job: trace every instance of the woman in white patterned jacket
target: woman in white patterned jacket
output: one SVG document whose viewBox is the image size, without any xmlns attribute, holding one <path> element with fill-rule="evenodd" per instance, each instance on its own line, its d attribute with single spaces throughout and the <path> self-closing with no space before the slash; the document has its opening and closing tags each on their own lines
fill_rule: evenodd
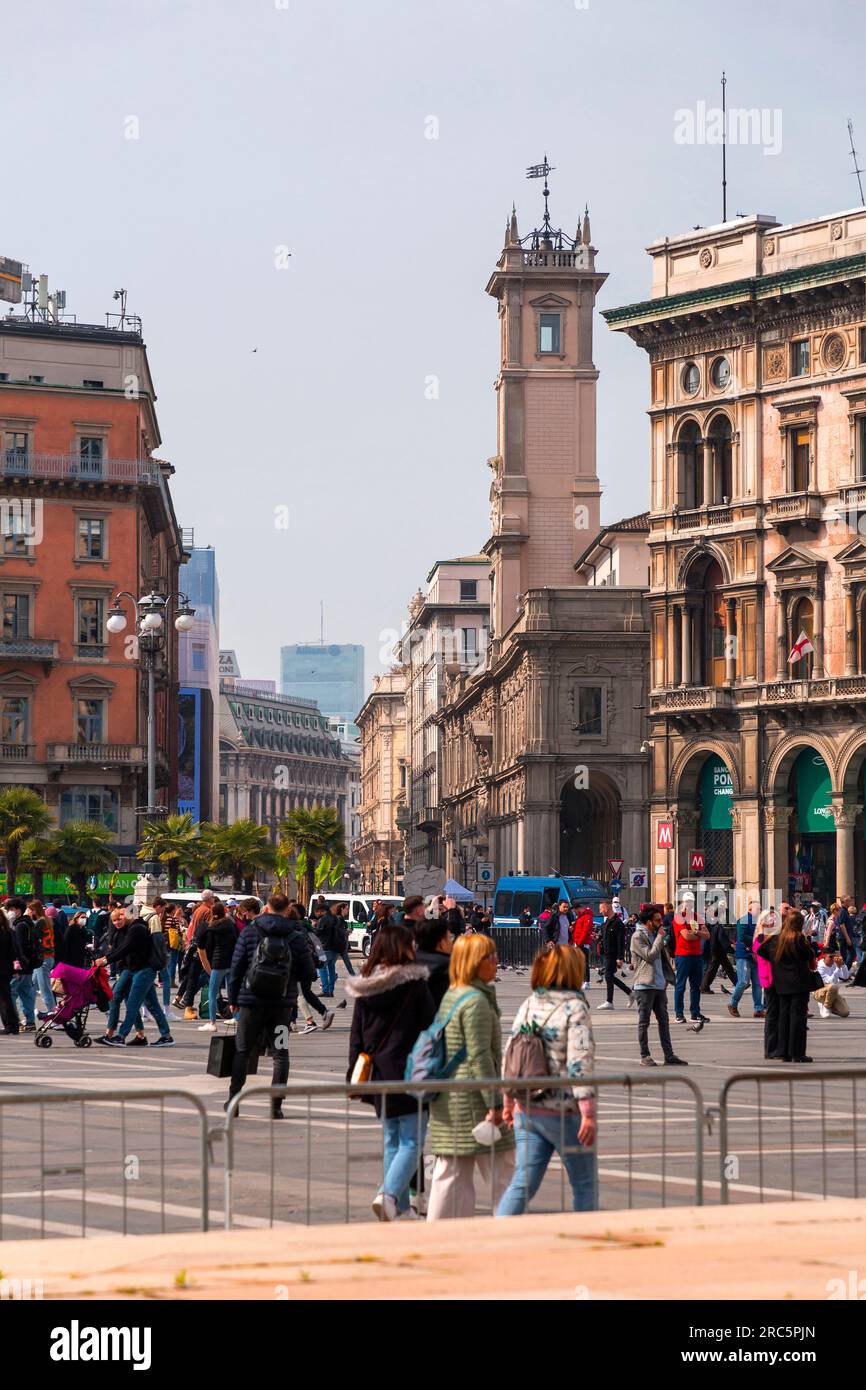
<svg viewBox="0 0 866 1390">
<path fill-rule="evenodd" d="M 520 1006 L 511 1031 L 511 1038 L 536 1035 L 541 1038 L 549 1076 L 575 1080 L 576 1085 L 552 1089 L 528 1101 L 518 1087 L 510 1099 L 506 1094 L 504 1121 L 514 1125 L 516 1144 L 516 1170 L 497 1208 L 497 1217 L 522 1214 L 540 1187 L 554 1151 L 558 1153 L 571 1185 L 574 1211 L 597 1210 L 597 1164 L 594 1146 L 596 1130 L 594 1090 L 576 1079 L 593 1073 L 594 1047 L 590 1010 L 583 992 L 585 955 L 569 945 L 550 944 L 536 956 L 531 973 L 532 995 Z"/>
</svg>

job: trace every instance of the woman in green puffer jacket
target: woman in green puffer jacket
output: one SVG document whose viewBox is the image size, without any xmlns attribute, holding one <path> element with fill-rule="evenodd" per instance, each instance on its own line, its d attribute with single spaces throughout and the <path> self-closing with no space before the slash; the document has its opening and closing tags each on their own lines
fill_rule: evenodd
<svg viewBox="0 0 866 1390">
<path fill-rule="evenodd" d="M 433 1103 L 426 1147 L 436 1158 L 427 1211 L 427 1220 L 474 1215 L 475 1206 L 474 1176 L 477 1167 L 488 1194 L 492 1190 L 493 1210 L 511 1180 L 514 1162 L 514 1138 L 512 1130 L 502 1124 L 503 1095 L 498 1083 L 486 1089 L 442 1092 Z M 498 962 L 495 942 L 484 934 L 462 934 L 454 944 L 450 960 L 450 987 L 439 1006 L 438 1020 L 449 1018 L 445 1029 L 446 1054 L 449 1058 L 464 1047 L 467 1055 L 454 1071 L 453 1078 L 491 1081 L 501 1076 L 501 1022 L 494 986 Z M 472 1132 L 484 1120 L 502 1130 L 494 1146 L 478 1143 Z"/>
</svg>

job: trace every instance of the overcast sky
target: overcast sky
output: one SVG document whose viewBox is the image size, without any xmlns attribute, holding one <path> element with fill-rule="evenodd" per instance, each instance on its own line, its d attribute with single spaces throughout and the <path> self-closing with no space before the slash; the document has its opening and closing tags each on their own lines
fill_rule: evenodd
<svg viewBox="0 0 866 1390">
<path fill-rule="evenodd" d="M 129 289 L 128 309 L 141 315 L 157 391 L 163 455 L 178 468 L 172 489 L 180 522 L 217 551 L 224 647 L 236 648 L 245 677 L 277 678 L 280 644 L 319 637 L 319 599 L 325 602 L 325 640 L 366 644 L 368 678 L 380 668 L 381 633 L 399 629 L 409 598 L 437 559 L 477 550 L 489 534 L 487 457 L 495 451 L 494 381 L 499 347 L 495 303 L 483 293 L 514 198 L 523 233 L 539 221 L 539 185 L 525 182 L 525 167 L 550 155 L 553 219 L 571 231 L 588 201 L 599 268 L 608 272 L 601 308 L 649 296 L 649 241 L 720 220 L 720 153 L 717 145 L 677 143 L 677 112 L 718 104 L 720 71 L 727 67 L 729 106 L 765 109 L 765 143 L 728 149 L 729 212 L 770 212 L 785 223 L 859 202 L 845 122 L 852 116 L 866 163 L 866 92 L 863 81 L 864 11 L 847 0 L 773 2 L 656 0 L 331 0 L 42 0 L 37 8 L 6 5 L 2 21 L 0 104 L 5 151 L 0 200 L 0 250 L 49 275 L 81 322 L 102 322 L 115 288 Z M 605 521 L 641 510 L 648 500 L 645 356 L 596 320 L 600 473 Z M 438 400 L 424 396 L 431 376 L 438 377 Z"/>
</svg>

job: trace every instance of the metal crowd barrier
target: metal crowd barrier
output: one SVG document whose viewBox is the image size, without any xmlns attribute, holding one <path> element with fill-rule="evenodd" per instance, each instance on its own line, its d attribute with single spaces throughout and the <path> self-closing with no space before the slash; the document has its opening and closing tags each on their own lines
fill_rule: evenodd
<svg viewBox="0 0 866 1390">
<path fill-rule="evenodd" d="M 142 1089 L 107 1093 L 100 1091 L 42 1091 L 0 1094 L 0 1240 L 113 1232 L 131 1234 L 209 1229 L 209 1159 L 208 1116 L 202 1099 L 179 1089 Z M 197 1152 L 195 1162 L 189 1161 L 188 1136 L 179 1132 L 176 1103 L 184 1107 L 180 1114 L 197 1122 Z"/>
<path fill-rule="evenodd" d="M 720 1203 L 729 1204 L 731 1187 L 735 1185 L 738 1195 L 766 1200 L 818 1200 L 833 1196 L 859 1197 L 865 1186 L 860 1169 L 861 1155 L 866 1154 L 866 1116 L 862 1117 L 863 1132 L 857 1134 L 862 1112 L 858 1102 L 857 1082 L 866 1079 L 866 1068 L 834 1068 L 790 1065 L 778 1070 L 743 1070 L 728 1077 L 720 1090 L 719 1108 Z M 802 1160 L 820 1155 L 820 1188 L 816 1188 L 813 1163 L 812 1174 L 805 1173 Z M 754 1085 L 755 1097 L 731 1099 L 733 1090 Z M 766 1100 L 763 1092 L 783 1088 L 782 1104 Z M 732 1133 L 735 1123 L 738 1131 L 736 1139 Z"/>
<path fill-rule="evenodd" d="M 545 943 L 545 939 L 538 927 L 493 927 L 487 933 L 495 941 L 501 969 L 526 969 L 530 967 L 536 955 Z"/>
<path fill-rule="evenodd" d="M 224 1174 L 224 1219 L 228 1230 L 236 1219 L 240 1184 L 244 1218 L 261 1217 L 266 1206 L 267 1223 L 371 1220 L 370 1202 L 382 1179 L 385 1132 L 372 1107 L 356 1103 L 363 1097 L 406 1096 L 406 1082 L 344 1083 L 290 1081 L 284 1086 L 252 1085 L 234 1097 L 227 1110 L 222 1131 L 225 1143 Z M 596 1144 L 600 1178 L 609 1192 L 618 1185 L 622 1190 L 617 1206 L 635 1207 L 635 1194 L 661 1190 L 659 1206 L 666 1207 L 671 1192 L 695 1205 L 703 1204 L 703 1097 L 697 1084 L 680 1072 L 580 1077 L 522 1079 L 516 1088 L 521 1105 L 534 1090 L 570 1092 L 575 1084 L 621 1093 L 612 1102 L 622 1113 L 598 1117 L 599 1133 L 627 1150 L 612 1156 L 613 1168 Z M 500 1080 L 465 1079 L 413 1084 L 411 1091 L 427 1095 L 501 1089 Z M 238 1127 L 257 1102 L 266 1101 L 265 1117 L 268 1131 L 253 1130 L 249 1164 L 238 1164 Z M 541 1190 L 549 1204 L 554 1187 L 559 1189 L 555 1211 L 571 1210 L 571 1191 L 563 1163 L 550 1167 Z M 645 1161 L 635 1140 L 641 1127 L 659 1124 L 659 1149 L 649 1161 L 661 1164 L 661 1172 L 641 1172 L 639 1164 Z M 492 1214 L 503 1187 L 504 1173 L 491 1158 L 489 1177 L 481 1181 Z M 336 1155 L 313 1141 L 314 1128 L 342 1130 L 339 1171 L 335 1171 Z M 661 1091 L 663 1103 L 658 1117 L 648 1109 L 641 1096 Z M 684 1093 L 681 1111 L 667 1105 L 667 1090 L 678 1087 Z M 415 1118 L 417 1139 L 423 1139 L 422 1098 L 416 1098 Z M 269 1112 L 274 1101 L 283 1103 L 285 1121 L 272 1123 Z M 422 1162 L 416 1175 L 420 1192 L 425 1186 Z M 560 1141 L 565 1142 L 564 1113 L 560 1108 Z M 302 1130 L 299 1143 L 293 1142 L 299 1125 Z"/>
</svg>

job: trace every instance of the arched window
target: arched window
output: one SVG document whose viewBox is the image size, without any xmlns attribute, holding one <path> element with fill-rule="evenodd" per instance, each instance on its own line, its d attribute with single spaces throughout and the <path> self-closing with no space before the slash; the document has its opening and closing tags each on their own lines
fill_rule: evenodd
<svg viewBox="0 0 866 1390">
<path fill-rule="evenodd" d="M 700 428 L 693 420 L 685 424 L 680 432 L 678 442 L 679 466 L 680 473 L 678 490 L 680 506 L 686 510 L 700 507 L 704 504 L 703 481 L 703 443 Z"/>
<path fill-rule="evenodd" d="M 811 599 L 802 596 L 793 605 L 791 611 L 789 641 L 789 654 L 793 649 L 794 645 L 803 633 L 812 643 L 814 635 L 813 607 Z M 797 662 L 789 664 L 791 679 L 811 679 L 813 674 L 814 653 L 806 653 Z"/>
<path fill-rule="evenodd" d="M 725 682 L 725 597 L 722 590 L 723 574 L 719 563 L 713 559 L 705 572 L 704 585 L 706 594 L 704 639 L 705 683 L 712 686 L 722 686 Z"/>
<path fill-rule="evenodd" d="M 712 462 L 711 485 L 711 503 L 721 504 L 731 499 L 733 486 L 732 455 L 732 431 L 730 421 L 722 416 L 713 421 L 708 434 L 708 438 Z"/>
</svg>

